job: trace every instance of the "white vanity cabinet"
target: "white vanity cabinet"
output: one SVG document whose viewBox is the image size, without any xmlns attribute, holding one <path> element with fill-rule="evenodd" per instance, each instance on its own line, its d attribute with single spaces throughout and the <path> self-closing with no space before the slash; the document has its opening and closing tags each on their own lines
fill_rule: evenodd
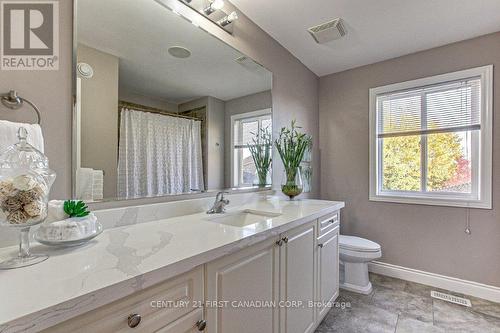
<svg viewBox="0 0 500 333">
<path fill-rule="evenodd" d="M 316 221 L 314 221 L 283 234 L 281 240 L 283 242 L 280 247 L 280 298 L 283 303 L 280 307 L 280 333 L 306 333 L 314 331 L 315 327 L 315 311 L 314 307 L 309 306 L 308 302 L 315 299 L 316 269 Z"/>
<path fill-rule="evenodd" d="M 334 228 L 330 230 L 325 234 L 319 237 L 317 241 L 317 256 L 318 260 L 317 279 L 317 299 L 318 303 L 316 304 L 317 316 L 319 318 L 323 318 L 330 309 L 329 305 L 334 301 L 338 295 L 339 287 L 339 251 L 338 247 L 339 233 L 338 223 Z"/>
<path fill-rule="evenodd" d="M 335 301 L 339 289 L 339 260 L 338 255 L 339 211 L 318 219 L 314 219 L 262 242 L 249 246 L 200 266 L 189 272 L 92 311 L 48 329 L 44 332 L 101 332 L 127 332 L 192 333 L 201 331 L 212 333 L 313 333 L 330 308 L 327 303 Z M 190 302 L 188 306 L 166 306 L 156 302 Z"/>
<path fill-rule="evenodd" d="M 44 333 L 83 333 L 94 332 L 105 333 L 138 332 L 187 333 L 198 332 L 198 327 L 203 323 L 203 309 L 195 307 L 203 303 L 203 265 L 191 271 L 119 300 L 45 330 Z"/>
<path fill-rule="evenodd" d="M 253 333 L 257 332 L 274 333 L 312 333 L 329 310 L 328 302 L 333 302 L 338 295 L 339 280 L 338 273 L 338 247 L 339 213 L 336 212 L 283 233 L 274 239 L 266 241 L 206 264 L 206 294 L 205 307 L 208 333 Z"/>
<path fill-rule="evenodd" d="M 253 333 L 257 332 L 278 333 L 278 308 L 273 306 L 272 302 L 278 302 L 279 292 L 279 248 L 275 239 L 271 239 L 206 264 L 206 299 L 205 304 L 207 323 L 207 333 Z M 255 307 L 251 302 L 266 302 L 266 304 L 255 303 Z"/>
</svg>

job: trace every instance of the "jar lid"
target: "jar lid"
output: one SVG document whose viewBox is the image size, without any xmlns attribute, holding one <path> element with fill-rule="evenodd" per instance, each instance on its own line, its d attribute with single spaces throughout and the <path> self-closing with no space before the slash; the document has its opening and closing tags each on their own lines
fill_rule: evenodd
<svg viewBox="0 0 500 333">
<path fill-rule="evenodd" d="M 0 168 L 5 169 L 16 169 L 49 170 L 49 162 L 47 157 L 41 152 L 27 142 L 28 131 L 24 127 L 20 127 L 18 131 L 17 136 L 19 141 L 0 152 Z"/>
</svg>

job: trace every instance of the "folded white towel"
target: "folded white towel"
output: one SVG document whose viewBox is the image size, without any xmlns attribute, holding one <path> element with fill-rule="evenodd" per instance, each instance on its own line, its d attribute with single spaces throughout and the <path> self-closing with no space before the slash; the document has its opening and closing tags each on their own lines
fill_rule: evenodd
<svg viewBox="0 0 500 333">
<path fill-rule="evenodd" d="M 44 141 L 40 125 L 36 124 L 17 123 L 4 120 L 0 120 L 0 151 L 18 142 L 17 134 L 20 127 L 24 127 L 28 133 L 27 140 L 29 144 L 30 144 L 43 153 L 44 151 Z"/>
<path fill-rule="evenodd" d="M 68 218 L 69 217 L 64 211 L 64 200 L 52 200 L 48 202 L 48 208 L 47 217 L 45 221 L 46 223 L 51 222 L 63 220 Z"/>
<path fill-rule="evenodd" d="M 103 178 L 104 174 L 103 170 L 93 170 L 93 183 L 92 198 L 94 201 L 103 199 L 103 186 L 104 180 Z"/>
<path fill-rule="evenodd" d="M 94 174 L 94 170 L 91 168 L 78 168 L 76 171 L 76 199 L 81 200 L 86 200 L 90 201 L 93 200 L 93 194 Z"/>
</svg>

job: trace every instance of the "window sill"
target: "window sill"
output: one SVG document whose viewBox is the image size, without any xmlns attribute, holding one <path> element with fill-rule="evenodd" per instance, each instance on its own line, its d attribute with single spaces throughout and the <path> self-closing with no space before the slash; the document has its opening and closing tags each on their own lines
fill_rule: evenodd
<svg viewBox="0 0 500 333">
<path fill-rule="evenodd" d="M 454 207 L 471 208 L 488 209 L 492 209 L 491 201 L 485 200 L 475 200 L 460 198 L 454 198 L 450 197 L 446 198 L 440 197 L 425 197 L 404 196 L 400 196 L 381 194 L 374 195 L 372 194 L 369 198 L 370 201 L 395 203 L 410 204 L 428 205 L 435 206 L 445 206 Z"/>
</svg>

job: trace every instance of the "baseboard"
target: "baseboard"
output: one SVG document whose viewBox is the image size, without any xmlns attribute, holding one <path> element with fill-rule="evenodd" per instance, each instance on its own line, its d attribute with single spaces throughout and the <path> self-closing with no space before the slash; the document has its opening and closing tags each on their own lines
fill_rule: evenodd
<svg viewBox="0 0 500 333">
<path fill-rule="evenodd" d="M 500 303 L 500 288 L 475 282 L 437 274 L 385 263 L 376 261 L 369 263 L 369 271 L 375 273 L 401 279 L 426 285 L 472 296 Z"/>
</svg>

